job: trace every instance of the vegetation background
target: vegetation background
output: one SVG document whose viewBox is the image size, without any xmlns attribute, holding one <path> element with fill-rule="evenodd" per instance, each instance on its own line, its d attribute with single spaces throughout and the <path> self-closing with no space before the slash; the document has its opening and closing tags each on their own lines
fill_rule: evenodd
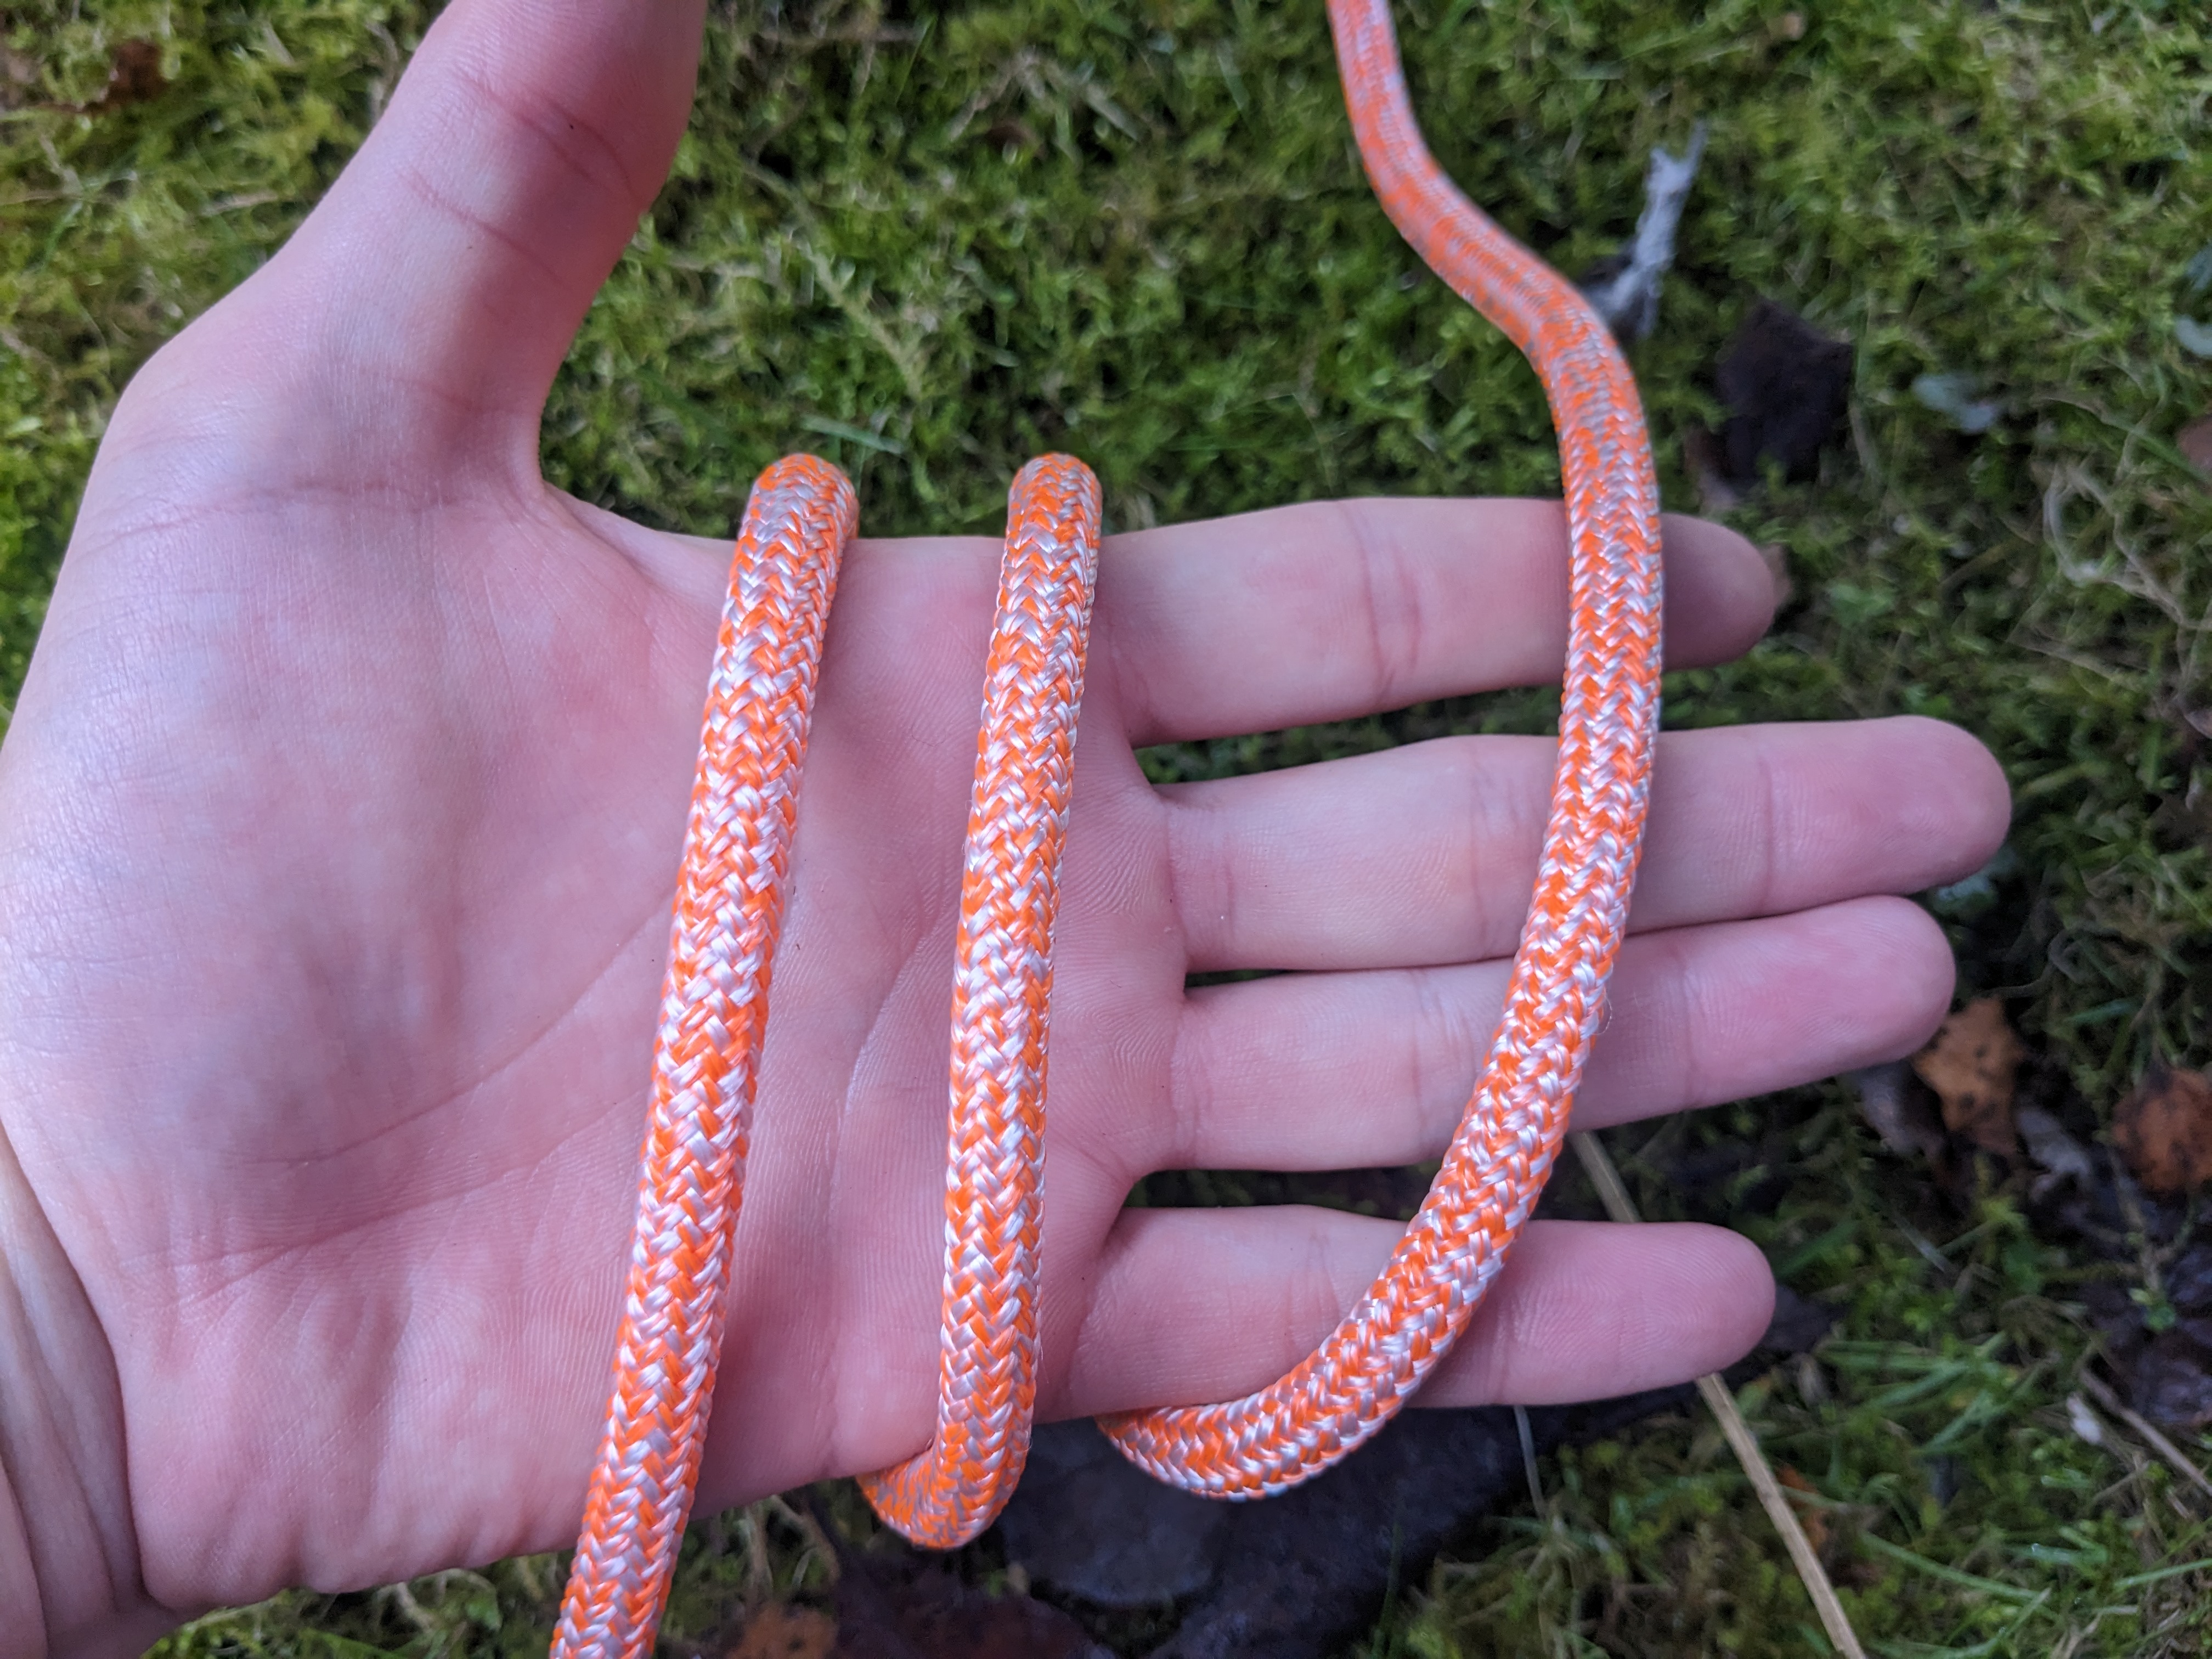
<svg viewBox="0 0 2212 1659">
<path fill-rule="evenodd" d="M 1647 151 L 1711 131 L 1656 334 L 1636 349 L 1670 507 L 1696 508 L 1683 436 L 1719 418 L 1710 366 L 1756 296 L 1771 295 L 1853 343 L 1848 423 L 1812 481 L 1759 489 L 1733 520 L 1786 561 L 1794 591 L 1771 636 L 1735 667 L 1669 677 L 1674 725 L 1922 712 L 1963 722 L 2003 758 L 2019 801 L 2013 840 L 1989 872 L 1929 901 L 1953 928 L 1966 990 L 2002 994 L 2045 1085 L 2087 1139 L 2148 1063 L 2212 1059 L 2210 489 L 2176 439 L 2212 402 L 2212 30 L 2173 0 L 1401 0 L 1396 9 L 1418 108 L 1440 159 L 1510 228 L 1571 273 L 1613 251 L 1632 228 Z M 1109 529 L 1358 493 L 1547 493 L 1557 472 L 1541 393 L 1512 349 L 1428 276 L 1382 219 L 1357 169 L 1318 0 L 716 0 L 695 115 L 670 181 L 581 332 L 546 414 L 544 463 L 555 482 L 628 515 L 706 533 L 727 529 L 756 470 L 802 444 L 853 472 L 875 532 L 994 529 L 1012 468 L 1046 445 L 1082 453 L 1104 480 Z M 2021 1175 L 1989 1167 L 1963 1198 L 1881 1150 L 1842 1089 L 1828 1087 L 1614 1139 L 1631 1175 L 1689 1149 L 1738 1148 L 1717 1199 L 1794 1286 L 1844 1310 L 1818 1355 L 1747 1389 L 1743 1403 L 1775 1455 L 1803 1472 L 1858 1629 L 1892 1656 L 2204 1652 L 2208 1506 L 2116 1431 L 2088 1444 L 2063 1406 L 2093 1343 L 2080 1297 L 2099 1275 L 2155 1299 L 2157 1271 L 2092 1261 L 2031 1225 Z M 106 410 L 135 366 L 280 244 L 370 127 L 434 9 L 398 0 L 18 0 L 0 21 L 0 696 L 18 684 Z M 1791 1653 L 1826 1650 L 1786 1563 L 1711 1425 L 1685 1413 L 1545 1462 L 1548 1504 L 1486 1521 L 1422 1582 L 1400 1587 L 1358 1652 L 1380 1655 Z M 299 1595 L 202 1620 L 163 1645 L 165 1656 L 538 1652 L 560 1572 L 550 1557 L 345 1597 Z M 817 1597 L 827 1569 L 801 1527 L 771 1504 L 700 1528 L 669 1635 L 695 1652 L 748 1602 Z M 1540 697 L 1430 707 L 1395 719 L 1154 753 L 1162 778 L 1275 766 L 1447 729 L 1543 726 Z M 109 85 L 127 41 L 152 42 L 158 74 Z M 1649 1213 L 1685 1213 L 1680 1182 L 1644 1182 Z M 1960 396 L 1990 404 L 1986 431 L 1960 430 Z"/>
</svg>

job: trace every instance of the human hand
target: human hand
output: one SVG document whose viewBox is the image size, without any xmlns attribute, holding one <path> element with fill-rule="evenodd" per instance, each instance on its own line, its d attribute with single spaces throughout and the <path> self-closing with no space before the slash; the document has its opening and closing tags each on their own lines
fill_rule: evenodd
<svg viewBox="0 0 2212 1659">
<path fill-rule="evenodd" d="M 577 322 L 656 187 L 685 118 L 697 8 L 461 0 L 439 22 L 363 152 L 285 251 L 142 370 L 112 420 L 0 767 L 0 1601 L 41 1607 L 46 1636 L 0 1630 L 0 1654 L 125 1650 L 177 1613 L 302 1582 L 352 1586 L 565 1541 L 599 1430 L 672 892 L 727 544 L 649 532 L 550 490 L 538 474 L 538 411 Z M 1328 1330 L 1390 1248 L 1389 1223 L 1315 1210 L 1122 1211 L 1132 1182 L 1163 1167 L 1317 1169 L 1414 1161 L 1441 1151 L 1484 1054 L 1534 868 L 1550 767 L 1541 739 L 1456 739 L 1257 778 L 1154 790 L 1133 746 L 1316 721 L 1557 675 L 1565 634 L 1565 542 L 1556 507 L 1526 502 L 1370 501 L 1302 507 L 1110 539 L 1103 562 L 1059 935 L 1040 1409 L 1047 1417 L 1234 1395 L 1275 1377 Z M 997 548 L 949 539 L 857 544 L 840 587 L 805 784 L 703 1505 L 896 1462 L 923 1443 L 933 1407 L 947 1008 L 959 858 Z M 2003 831 L 2004 786 L 1978 744 L 1941 725 L 1907 722 L 1680 734 L 1662 744 L 1644 873 L 1577 1121 L 1587 1127 L 1771 1089 L 1910 1049 L 1944 1012 L 1949 953 L 1905 893 L 1974 868 Z M 1534 1225 L 1427 1401 L 1598 1396 L 1682 1379 L 1735 1358 L 1765 1326 L 1771 1282 L 1757 1250 L 1718 1229 Z M 1757 636 L 1771 600 L 1757 555 L 1725 531 L 1668 521 L 1669 660 L 1717 661 Z M 1186 993 L 1188 973 L 1237 967 L 1306 971 Z"/>
</svg>

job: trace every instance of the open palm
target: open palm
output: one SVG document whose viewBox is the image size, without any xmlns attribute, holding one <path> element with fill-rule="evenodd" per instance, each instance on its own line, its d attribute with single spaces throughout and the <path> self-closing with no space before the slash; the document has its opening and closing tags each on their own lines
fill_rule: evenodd
<svg viewBox="0 0 2212 1659">
<path fill-rule="evenodd" d="M 303 1581 L 340 1587 L 560 1542 L 574 1523 L 602 1408 L 672 891 L 726 545 L 640 529 L 546 488 L 537 472 L 537 413 L 576 323 L 659 180 L 690 98 L 696 8 L 629 0 L 460 0 L 440 22 L 364 152 L 285 252 L 142 371 L 112 422 L 0 766 L 0 1441 L 15 1506 L 0 1502 L 0 1594 L 37 1597 L 49 1652 L 125 1650 L 172 1613 Z M 1105 549 L 1059 937 L 1041 1407 L 1048 1416 L 1227 1396 L 1268 1381 L 1328 1329 L 1390 1248 L 1388 1223 L 1313 1211 L 1122 1212 L 1131 1183 L 1163 1167 L 1328 1168 L 1418 1160 L 1442 1150 L 1487 1042 L 1534 863 L 1551 757 L 1540 739 L 1457 739 L 1258 778 L 1155 790 L 1133 746 L 1319 720 L 1557 674 L 1565 629 L 1565 538 L 1553 506 L 1370 501 L 1111 539 Z M 997 549 L 969 538 L 856 545 L 836 601 L 806 776 L 703 1503 L 892 1462 L 923 1443 L 933 1408 L 946 1028 L 958 863 Z M 1778 1086 L 1910 1048 L 1947 1004 L 1948 953 L 1905 893 L 1972 868 L 2003 830 L 2004 787 L 1984 751 L 1948 727 L 1903 722 L 1679 736 L 1663 744 L 1636 921 L 1578 1121 L 1609 1122 Z M 1763 1328 L 1771 1291 L 1758 1252 L 1714 1229 L 1536 1226 L 1429 1400 L 1571 1399 L 1676 1381 L 1735 1357 Z M 1771 601 L 1757 556 L 1724 531 L 1669 522 L 1670 660 L 1716 661 L 1756 637 Z M 1306 971 L 1186 993 L 1188 973 L 1242 967 Z"/>
</svg>

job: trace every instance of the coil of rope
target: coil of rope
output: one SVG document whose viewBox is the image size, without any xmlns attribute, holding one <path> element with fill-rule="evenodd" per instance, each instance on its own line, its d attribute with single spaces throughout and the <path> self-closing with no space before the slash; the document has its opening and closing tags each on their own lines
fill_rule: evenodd
<svg viewBox="0 0 2212 1659">
<path fill-rule="evenodd" d="M 1391 220 L 1432 269 L 1510 337 L 1541 376 L 1558 430 L 1571 552 L 1570 632 L 1550 820 L 1497 1035 L 1439 1174 L 1382 1273 L 1314 1354 L 1277 1383 L 1235 1402 L 1121 1414 L 1100 1422 L 1118 1449 L 1157 1478 L 1211 1498 L 1262 1498 L 1313 1476 L 1357 1448 L 1401 1408 L 1450 1348 L 1492 1281 L 1556 1160 L 1618 948 L 1642 838 L 1660 684 L 1656 484 L 1633 380 L 1608 331 L 1577 290 L 1474 209 L 1429 156 L 1412 116 L 1384 0 L 1328 0 L 1344 91 L 1363 164 Z M 607 1425 L 553 1650 L 556 1659 L 641 1659 L 651 1651 L 707 1434 L 761 1036 L 823 629 L 858 505 L 842 472 L 798 455 L 763 472 L 745 508 L 713 671 L 656 1042 L 650 1120 Z M 1099 532 L 1099 486 L 1079 460 L 1048 455 L 1024 466 L 1012 488 L 964 861 L 956 973 L 939 1411 L 931 1446 L 863 1484 L 879 1515 L 917 1543 L 951 1548 L 988 1528 L 1020 1476 L 1033 1413 L 1051 938 Z"/>
</svg>

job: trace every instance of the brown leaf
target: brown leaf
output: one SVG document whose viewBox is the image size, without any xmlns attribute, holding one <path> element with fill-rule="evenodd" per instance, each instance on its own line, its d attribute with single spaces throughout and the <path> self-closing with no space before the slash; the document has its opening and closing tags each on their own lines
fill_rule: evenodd
<svg viewBox="0 0 2212 1659">
<path fill-rule="evenodd" d="M 2006 1019 L 2001 1000 L 1985 997 L 1971 1002 L 1946 1020 L 1929 1045 L 1913 1058 L 1914 1072 L 1938 1095 L 1947 1130 L 1994 1154 L 2010 1156 L 2017 1147 L 2012 1110 L 2016 1073 L 2026 1052 Z"/>
<path fill-rule="evenodd" d="M 134 38 L 118 42 L 112 51 L 109 78 L 101 97 L 88 103 L 63 106 L 82 114 L 102 114 L 153 100 L 167 89 L 168 82 L 161 69 L 161 53 L 158 42 Z"/>
<path fill-rule="evenodd" d="M 2112 1139 L 2142 1187 L 2160 1194 L 2178 1193 L 2212 1179 L 2212 1085 L 2201 1072 L 2172 1070 L 2155 1065 L 2119 1106 L 2115 1115 Z"/>
<path fill-rule="evenodd" d="M 2202 473 L 2212 474 L 2212 414 L 2198 417 L 2182 428 L 2176 434 L 2175 442 L 2185 459 Z"/>
<path fill-rule="evenodd" d="M 836 1623 L 817 1609 L 771 1601 L 751 1616 L 727 1659 L 827 1659 L 834 1649 L 838 1634 Z"/>
<path fill-rule="evenodd" d="M 1829 1541 L 1830 1533 L 1827 1516 L 1822 1510 L 1808 1504 L 1796 1505 L 1801 1526 L 1816 1554 L 1825 1551 Z M 1817 1498 L 1820 1495 L 1818 1490 L 1809 1480 L 1791 1465 L 1778 1465 L 1775 1472 L 1778 1483 L 1787 1491 Z"/>
<path fill-rule="evenodd" d="M 1029 124 L 1017 118 L 1010 118 L 997 121 L 985 130 L 983 136 L 987 142 L 1002 149 L 1014 149 L 1033 151 L 1041 147 L 1041 141 L 1035 131 Z"/>
</svg>

